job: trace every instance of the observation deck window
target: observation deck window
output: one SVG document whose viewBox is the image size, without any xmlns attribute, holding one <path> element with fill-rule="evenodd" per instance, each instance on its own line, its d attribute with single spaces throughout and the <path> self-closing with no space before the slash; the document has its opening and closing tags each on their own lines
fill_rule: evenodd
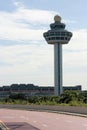
<svg viewBox="0 0 87 130">
<path fill-rule="evenodd" d="M 52 32 L 50 32 L 49 35 L 52 36 L 55 34 Z"/>
<path fill-rule="evenodd" d="M 55 37 L 56 40 L 60 40 L 60 37 Z"/>
<path fill-rule="evenodd" d="M 55 40 L 55 37 L 50 38 L 53 40 Z"/>
<path fill-rule="evenodd" d="M 55 35 L 60 36 L 60 32 L 55 32 Z"/>
<path fill-rule="evenodd" d="M 61 40 L 64 40 L 64 37 L 61 37 Z"/>
<path fill-rule="evenodd" d="M 61 32 L 61 36 L 65 36 L 66 33 L 65 32 Z"/>
</svg>

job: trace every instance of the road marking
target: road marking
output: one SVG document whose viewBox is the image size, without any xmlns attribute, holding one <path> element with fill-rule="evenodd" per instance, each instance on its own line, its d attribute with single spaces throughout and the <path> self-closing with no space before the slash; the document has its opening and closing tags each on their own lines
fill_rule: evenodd
<svg viewBox="0 0 87 130">
<path fill-rule="evenodd" d="M 35 123 L 38 121 L 33 121 Z"/>
<path fill-rule="evenodd" d="M 42 124 L 43 127 L 47 127 L 47 124 Z"/>
<path fill-rule="evenodd" d="M 25 116 L 20 116 L 20 118 L 24 118 L 25 120 Z"/>
<path fill-rule="evenodd" d="M 61 118 L 56 118 L 58 120 Z"/>
<path fill-rule="evenodd" d="M 0 116 L 0 118 L 14 118 L 16 117 L 10 116 Z"/>
<path fill-rule="evenodd" d="M 68 120 L 64 121 L 68 123 L 72 123 L 72 121 Z"/>
<path fill-rule="evenodd" d="M 87 127 L 87 124 L 83 124 L 83 126 Z"/>
</svg>

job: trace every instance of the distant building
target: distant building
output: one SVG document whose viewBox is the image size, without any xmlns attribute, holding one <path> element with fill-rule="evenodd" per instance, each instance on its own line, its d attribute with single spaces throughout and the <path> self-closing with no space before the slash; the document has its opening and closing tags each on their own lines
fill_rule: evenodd
<svg viewBox="0 0 87 130">
<path fill-rule="evenodd" d="M 26 84 L 28 85 L 24 84 L 13 84 L 10 86 L 6 86 L 0 87 L 0 98 L 5 98 L 10 97 L 8 96 L 12 93 L 22 93 L 26 95 L 27 97 L 30 96 L 45 96 L 46 95 L 47 96 L 54 95 L 54 87 L 52 86 L 36 86 L 32 84 Z M 81 91 L 82 89 L 81 85 L 77 85 L 79 86 L 73 86 L 63 87 L 63 91 L 68 90 L 77 90 Z"/>
<path fill-rule="evenodd" d="M 77 90 L 82 91 L 82 86 L 80 85 L 76 85 L 78 86 L 71 86 L 63 87 L 63 91 L 70 90 Z"/>
</svg>

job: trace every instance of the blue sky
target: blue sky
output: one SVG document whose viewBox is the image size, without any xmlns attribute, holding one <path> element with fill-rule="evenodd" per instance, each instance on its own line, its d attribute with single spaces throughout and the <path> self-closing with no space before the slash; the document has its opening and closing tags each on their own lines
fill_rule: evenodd
<svg viewBox="0 0 87 130">
<path fill-rule="evenodd" d="M 5 85 L 9 85 L 13 83 L 32 83 L 38 85 L 44 86 L 49 85 L 53 86 L 54 82 L 54 57 L 53 52 L 54 54 L 53 46 L 47 44 L 43 37 L 43 32 L 47 31 L 49 28 L 49 24 L 53 22 L 54 15 L 59 14 L 62 18 L 62 23 L 63 21 L 66 25 L 66 29 L 72 32 L 73 36 L 69 44 L 63 46 L 63 84 L 64 86 L 68 85 L 68 86 L 72 85 L 72 86 L 81 84 L 83 88 L 87 90 L 87 78 L 86 80 L 87 74 L 87 14 L 86 16 L 87 10 L 87 0 L 80 1 L 78 0 L 60 0 L 62 1 L 57 0 L 53 1 L 54 0 L 4 0 L 0 2 L 0 86 Z"/>
</svg>

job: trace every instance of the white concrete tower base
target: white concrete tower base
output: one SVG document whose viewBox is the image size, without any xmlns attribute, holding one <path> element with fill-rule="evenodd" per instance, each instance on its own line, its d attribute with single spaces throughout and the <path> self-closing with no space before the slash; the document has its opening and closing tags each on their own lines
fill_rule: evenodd
<svg viewBox="0 0 87 130">
<path fill-rule="evenodd" d="M 63 90 L 62 89 L 62 44 L 60 43 L 55 43 L 54 46 L 54 79 L 55 91 L 55 95 L 57 95 L 57 96 L 61 94 L 62 94 Z"/>
</svg>

